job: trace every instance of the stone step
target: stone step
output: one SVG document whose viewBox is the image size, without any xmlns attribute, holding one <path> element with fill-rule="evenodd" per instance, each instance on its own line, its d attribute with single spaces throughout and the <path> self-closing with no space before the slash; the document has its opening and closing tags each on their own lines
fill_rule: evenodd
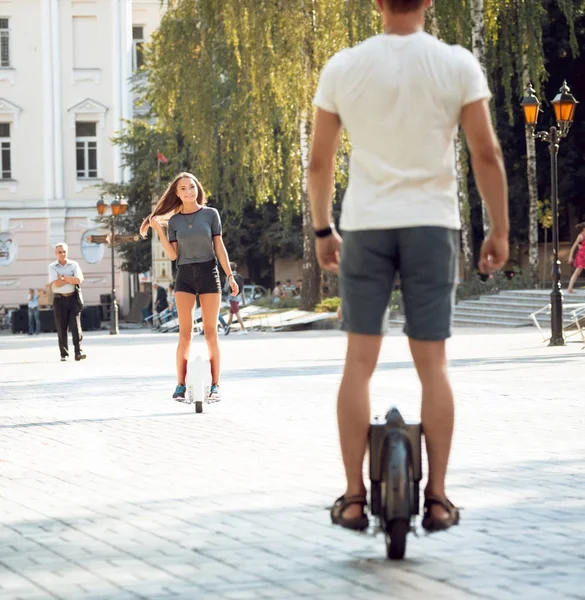
<svg viewBox="0 0 585 600">
<path fill-rule="evenodd" d="M 550 291 L 541 291 L 521 290 L 505 290 L 494 296 L 496 297 L 505 298 L 511 298 L 535 301 L 542 301 L 546 302 L 550 301 Z M 567 293 L 564 289 L 562 293 L 564 302 L 579 303 L 585 303 L 585 292 L 580 290 L 572 294 Z M 487 296 L 481 296 L 485 298 Z"/>
<path fill-rule="evenodd" d="M 486 306 L 473 306 L 475 305 L 465 304 L 458 304 L 455 308 L 454 315 L 468 315 L 472 314 L 477 315 L 506 315 L 510 317 L 521 319 L 530 317 L 534 310 L 529 310 L 524 307 L 510 306 L 506 305 L 506 304 Z M 571 320 L 571 311 L 565 309 L 563 312 L 564 317 Z M 537 317 L 546 316 L 547 311 L 538 314 Z"/>
<path fill-rule="evenodd" d="M 547 306 L 550 302 L 550 290 L 505 290 L 497 294 L 480 296 L 480 298 L 461 301 L 455 306 L 453 324 L 459 326 L 479 326 L 514 327 L 535 326 L 529 315 Z M 585 304 L 585 291 L 580 289 L 577 293 L 569 295 L 565 294 L 563 300 L 563 323 L 565 327 L 572 324 L 570 304 Z M 550 326 L 551 316 L 544 311 L 536 316 L 538 323 L 544 327 Z M 394 325 L 404 324 L 404 318 L 400 316 L 394 316 L 389 322 Z"/>
<path fill-rule="evenodd" d="M 519 302 L 512 299 L 509 301 L 503 299 L 499 300 L 493 299 L 481 299 L 479 300 L 470 300 L 457 303 L 456 307 L 466 307 L 475 308 L 479 310 L 489 310 L 500 307 L 512 310 L 521 310 L 528 313 L 533 312 L 549 304 L 545 302 Z"/>
<path fill-rule="evenodd" d="M 481 316 L 470 318 L 460 318 L 454 317 L 453 322 L 453 326 L 486 327 L 509 327 L 514 328 L 519 327 L 530 326 L 532 322 L 520 322 L 515 319 L 507 319 L 503 318 L 499 319 L 492 319 Z M 388 321 L 390 327 L 402 327 L 404 324 L 404 318 L 394 317 Z"/>
</svg>

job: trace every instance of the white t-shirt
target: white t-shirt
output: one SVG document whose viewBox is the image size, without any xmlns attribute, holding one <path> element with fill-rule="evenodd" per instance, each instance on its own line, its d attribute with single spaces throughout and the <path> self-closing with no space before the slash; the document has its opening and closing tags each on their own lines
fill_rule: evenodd
<svg viewBox="0 0 585 600">
<path fill-rule="evenodd" d="M 354 48 L 346 49 L 333 56 L 323 69 L 314 102 L 317 107 L 339 115 L 352 144 L 348 186 L 343 203 L 340 227 L 344 230 L 388 229 L 421 226 L 437 226 L 460 229 L 454 147 L 462 106 L 491 96 L 487 81 L 478 62 L 470 52 L 459 46 L 450 46 L 423 32 L 403 36 L 382 34 L 370 38 Z"/>
</svg>

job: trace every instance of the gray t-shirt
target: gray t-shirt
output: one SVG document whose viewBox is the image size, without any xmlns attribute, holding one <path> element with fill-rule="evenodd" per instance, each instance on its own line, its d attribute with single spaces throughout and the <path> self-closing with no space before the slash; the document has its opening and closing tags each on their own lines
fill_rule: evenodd
<svg viewBox="0 0 585 600">
<path fill-rule="evenodd" d="M 209 261 L 215 258 L 213 243 L 213 237 L 222 234 L 220 215 L 216 209 L 205 206 L 196 212 L 191 214 L 178 213 L 171 217 L 168 224 L 168 241 L 177 243 L 177 265 L 199 263 Z"/>
</svg>

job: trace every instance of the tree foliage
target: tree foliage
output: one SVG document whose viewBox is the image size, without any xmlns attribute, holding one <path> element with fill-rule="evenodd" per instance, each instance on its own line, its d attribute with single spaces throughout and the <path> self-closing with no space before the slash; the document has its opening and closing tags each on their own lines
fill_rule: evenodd
<svg viewBox="0 0 585 600">
<path fill-rule="evenodd" d="M 285 3 L 272 0 L 172 0 L 148 48 L 144 97 L 152 112 L 146 118 L 133 122 L 113 141 L 123 146 L 124 158 L 134 177 L 123 189 L 134 208 L 123 223 L 131 231 L 148 212 L 156 184 L 156 151 L 162 151 L 171 161 L 163 166 L 162 177 L 165 181 L 182 169 L 193 171 L 203 183 L 212 204 L 220 210 L 227 230 L 226 243 L 231 254 L 240 261 L 266 254 L 304 253 L 304 263 L 311 262 L 308 248 L 311 244 L 305 189 L 306 135 L 312 119 L 312 101 L 322 66 L 337 50 L 357 43 L 380 30 L 381 22 L 374 3 L 367 0 L 294 0 Z M 525 154 L 522 114 L 517 104 L 522 94 L 522 70 L 527 60 L 530 77 L 543 100 L 553 96 L 548 79 L 557 88 L 566 77 L 580 100 L 585 100 L 584 80 L 574 75 L 585 72 L 585 65 L 575 52 L 585 43 L 583 0 L 483 0 L 483 10 L 487 71 L 494 94 L 493 111 L 504 148 L 510 181 L 513 236 L 520 241 L 527 236 Z M 471 0 L 442 0 L 435 5 L 437 21 L 443 40 L 472 47 Z M 563 203 L 576 207 L 585 177 L 582 161 L 584 136 L 576 132 L 581 126 L 577 123 L 561 148 L 561 163 L 571 167 L 562 176 L 560 187 Z M 127 251 L 126 268 L 140 272 L 150 262 L 146 242 L 135 247 L 140 260 Z M 339 154 L 336 198 L 340 198 L 346 185 L 348 146 L 346 139 Z M 479 240 L 482 236 L 478 195 L 470 175 L 471 219 Z M 547 153 L 540 149 L 538 155 L 540 197 L 548 191 Z M 117 190 L 105 185 L 105 191 L 112 194 Z"/>
</svg>

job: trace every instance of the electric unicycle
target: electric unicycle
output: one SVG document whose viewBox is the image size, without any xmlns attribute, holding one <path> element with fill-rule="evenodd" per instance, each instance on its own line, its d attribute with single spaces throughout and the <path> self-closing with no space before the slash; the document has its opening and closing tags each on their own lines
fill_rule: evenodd
<svg viewBox="0 0 585 600">
<path fill-rule="evenodd" d="M 411 529 L 411 521 L 419 512 L 420 501 L 419 486 L 422 476 L 421 445 L 422 428 L 420 423 L 407 425 L 397 408 L 392 408 L 387 414 L 385 420 L 377 416 L 371 424 L 369 436 L 371 493 L 370 512 L 377 519 L 380 529 L 384 532 L 388 558 L 397 560 L 404 558 L 406 547 L 406 538 Z"/>
</svg>

